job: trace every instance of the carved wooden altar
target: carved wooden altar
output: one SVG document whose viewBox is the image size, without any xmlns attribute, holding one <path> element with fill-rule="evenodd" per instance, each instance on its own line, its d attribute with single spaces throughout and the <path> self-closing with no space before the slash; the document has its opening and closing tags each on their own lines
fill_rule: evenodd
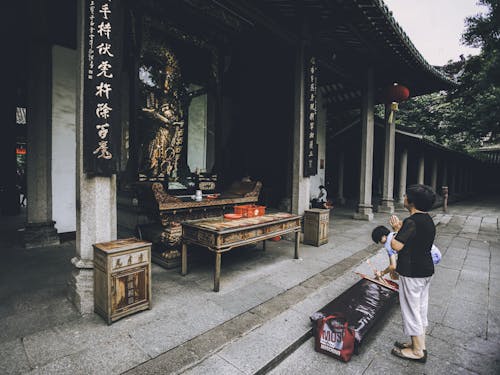
<svg viewBox="0 0 500 375">
<path fill-rule="evenodd" d="M 180 266 L 182 228 L 181 223 L 187 220 L 201 219 L 221 216 L 225 213 L 232 212 L 234 205 L 256 203 L 262 186 L 261 182 L 256 182 L 239 182 L 232 184 L 230 188 L 215 198 L 210 199 L 205 195 L 201 201 L 195 201 L 189 196 L 177 196 L 166 193 L 162 184 L 158 182 L 142 185 L 140 197 L 141 206 L 150 213 L 154 223 L 138 226 L 139 237 L 152 242 L 152 261 L 166 268 L 172 268 Z"/>
</svg>

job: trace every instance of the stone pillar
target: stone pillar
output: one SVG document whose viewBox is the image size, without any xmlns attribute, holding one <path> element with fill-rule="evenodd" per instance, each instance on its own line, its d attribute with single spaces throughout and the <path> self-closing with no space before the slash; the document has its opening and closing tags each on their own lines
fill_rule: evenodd
<svg viewBox="0 0 500 375">
<path fill-rule="evenodd" d="M 476 187 L 475 183 L 477 179 L 477 168 L 479 168 L 475 165 L 476 163 L 475 161 L 471 166 L 471 171 L 469 179 L 469 191 L 472 193 L 476 191 Z"/>
<path fill-rule="evenodd" d="M 77 57 L 78 65 L 77 83 L 76 150 L 76 229 L 77 233 L 76 244 L 76 256 L 70 260 L 74 266 L 69 283 L 68 297 L 82 314 L 93 312 L 93 244 L 117 239 L 116 187 L 116 176 L 108 177 L 91 177 L 83 172 L 83 128 L 88 125 L 83 123 L 83 89 L 84 73 L 83 69 L 84 55 L 84 0 L 78 0 L 77 17 Z"/>
<path fill-rule="evenodd" d="M 464 169 L 462 171 L 463 176 L 462 181 L 462 190 L 464 193 L 468 193 L 469 191 L 468 186 L 468 182 L 470 173 L 469 172 L 469 168 L 468 163 L 464 165 Z"/>
<path fill-rule="evenodd" d="M 443 161 L 442 166 L 441 187 L 442 186 L 447 186 L 448 182 L 448 165 L 447 161 Z"/>
<path fill-rule="evenodd" d="M 461 166 L 457 167 L 457 174 L 456 185 L 456 189 L 457 193 L 461 194 L 463 191 L 463 170 Z"/>
<path fill-rule="evenodd" d="M 471 164 L 469 166 L 467 182 L 467 191 L 470 193 L 472 193 L 474 189 L 473 190 L 472 182 L 474 178 L 474 167 L 472 161 Z"/>
<path fill-rule="evenodd" d="M 16 124 L 16 106 L 19 105 L 18 100 L 17 91 L 19 83 L 17 71 L 22 71 L 23 65 L 19 63 L 23 57 L 22 47 L 25 42 L 17 35 L 4 38 L 4 43 L 3 47 L 5 51 L 9 51 L 9 58 L 2 59 L 7 73 L 2 78 L 2 84 L 5 93 L 9 93 L 2 98 L 2 103 L 0 107 L 0 114 L 2 130 L 2 135 L 0 138 L 0 174 L 2 177 L 2 189 L 0 189 L 0 210 L 2 215 L 18 215 L 20 212 L 20 198 L 17 186 L 18 181 L 16 155 L 16 134 L 20 126 Z"/>
<path fill-rule="evenodd" d="M 408 151 L 407 149 L 403 149 L 403 150 L 400 157 L 400 163 L 399 168 L 400 166 L 399 177 L 399 184 L 398 203 L 402 208 L 404 204 L 404 194 L 406 193 L 407 177 L 407 169 Z"/>
<path fill-rule="evenodd" d="M 24 243 L 26 248 L 30 248 L 55 245 L 60 243 L 52 216 L 52 191 L 51 166 L 52 154 L 52 117 L 51 113 L 52 105 L 52 78 L 51 74 L 52 66 L 52 56 L 51 43 L 49 39 L 49 30 L 47 10 L 44 1 L 32 1 L 30 7 L 31 26 L 33 31 L 32 40 L 29 50 L 27 104 L 27 222 L 24 234 Z"/>
<path fill-rule="evenodd" d="M 292 192 L 292 212 L 298 214 L 303 214 L 305 210 L 309 208 L 310 190 L 310 185 L 309 178 L 303 176 L 304 146 L 304 126 L 305 84 L 305 76 L 304 72 L 305 60 L 304 50 L 306 41 L 302 40 L 297 49 L 295 68 L 295 97 L 294 130 L 293 161 Z"/>
<path fill-rule="evenodd" d="M 437 179 L 438 167 L 438 163 L 437 159 L 434 159 L 432 163 L 431 178 L 431 186 L 436 193 L 437 191 Z"/>
<path fill-rule="evenodd" d="M 344 171 L 345 155 L 344 151 L 341 151 L 339 155 L 338 166 L 338 203 L 341 205 L 345 204 L 344 189 Z"/>
<path fill-rule="evenodd" d="M 456 178 L 457 168 L 456 164 L 453 164 L 451 167 L 450 186 L 450 195 L 454 195 L 457 194 L 456 185 Z"/>
<path fill-rule="evenodd" d="M 354 219 L 365 220 L 373 220 L 372 199 L 372 186 L 373 164 L 374 121 L 374 99 L 373 76 L 373 68 L 368 68 L 366 72 L 365 80 L 365 85 L 362 96 L 361 121 L 362 132 L 361 137 L 361 157 L 360 176 L 359 203 L 357 211 L 354 215 Z"/>
<path fill-rule="evenodd" d="M 385 136 L 384 159 L 383 188 L 383 192 L 381 204 L 378 208 L 378 212 L 393 213 L 394 211 L 394 170 L 395 148 L 395 113 L 393 116 L 392 121 L 389 121 L 390 105 L 386 104 L 385 113 Z"/>
<path fill-rule="evenodd" d="M 417 183 L 420 184 L 424 184 L 425 182 L 425 159 L 423 155 L 420 155 L 418 160 L 417 179 Z"/>
</svg>

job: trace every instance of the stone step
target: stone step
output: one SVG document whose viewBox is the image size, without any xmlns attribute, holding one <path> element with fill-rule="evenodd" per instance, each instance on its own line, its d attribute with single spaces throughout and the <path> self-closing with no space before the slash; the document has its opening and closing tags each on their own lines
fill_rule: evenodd
<svg viewBox="0 0 500 375">
<path fill-rule="evenodd" d="M 205 374 L 209 373 L 226 374 L 243 374 L 266 373 L 280 363 L 310 338 L 312 334 L 309 316 L 339 295 L 359 280 L 359 276 L 355 272 L 371 274 L 372 270 L 365 260 L 369 259 L 375 268 L 380 269 L 387 266 L 387 256 L 380 245 L 373 244 L 357 252 L 271 299 L 213 328 L 130 370 L 125 374 L 185 374 Z M 433 220 L 437 225 L 441 216 L 434 216 Z"/>
<path fill-rule="evenodd" d="M 382 250 L 365 257 L 361 256 L 362 250 L 349 258 L 357 260 L 341 271 L 342 267 L 335 265 L 330 268 L 338 268 L 337 277 L 320 283 L 317 275 L 305 282 L 316 286 L 305 298 L 299 301 L 289 303 L 284 310 L 261 325 L 230 342 L 214 353 L 192 367 L 180 372 L 185 375 L 199 375 L 211 373 L 224 374 L 266 374 L 282 363 L 289 356 L 304 345 L 313 346 L 311 322 L 309 318 L 311 314 L 315 312 L 339 295 L 359 280 L 358 272 L 371 274 L 371 267 L 364 261 L 369 258 L 371 263 L 376 269 L 381 269 L 387 265 L 387 256 Z M 269 301 L 262 305 L 250 310 L 263 318 L 273 302 Z M 442 215 L 434 215 L 433 219 L 436 225 L 439 224 Z M 378 245 L 371 246 L 379 249 Z M 376 334 L 376 330 L 369 335 Z"/>
<path fill-rule="evenodd" d="M 354 271 L 367 273 L 371 272 L 370 266 L 364 261 L 370 258 L 372 263 L 381 268 L 387 263 L 387 255 L 381 251 L 379 245 L 372 245 L 343 260 L 279 295 L 257 306 L 173 349 L 131 370 L 126 374 L 153 373 L 209 373 L 213 370 L 218 369 L 213 373 L 221 373 L 221 366 L 227 366 L 228 361 L 238 362 L 241 369 L 232 367 L 233 373 L 252 373 L 260 371 L 266 371 L 278 363 L 310 337 L 311 331 L 309 315 L 337 296 L 357 281 L 359 277 Z M 263 350 L 258 348 L 268 348 Z"/>
<path fill-rule="evenodd" d="M 182 374 L 191 375 L 214 373 L 220 373 L 221 365 L 228 369 L 232 366 L 232 373 L 253 374 L 263 374 L 268 372 L 278 365 L 297 349 L 312 337 L 312 328 L 309 317 L 313 313 L 335 298 L 359 280 L 359 276 L 355 272 L 368 273 L 369 266 L 363 261 L 348 269 L 336 278 L 325 283 L 317 288 L 304 299 L 288 306 L 284 311 L 255 329 L 227 344 L 220 350 L 192 368 L 187 370 Z M 379 252 L 370 257 L 370 262 L 380 269 L 387 263 L 386 256 L 383 252 Z M 258 314 L 264 309 L 257 307 L 253 311 Z"/>
</svg>

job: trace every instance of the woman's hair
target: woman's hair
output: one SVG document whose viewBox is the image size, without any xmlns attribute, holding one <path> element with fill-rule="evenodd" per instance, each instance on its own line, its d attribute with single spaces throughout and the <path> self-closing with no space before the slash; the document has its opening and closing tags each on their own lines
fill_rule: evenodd
<svg viewBox="0 0 500 375">
<path fill-rule="evenodd" d="M 409 203 L 413 204 L 415 208 L 421 211 L 429 211 L 434 204 L 436 199 L 436 195 L 434 191 L 431 186 L 420 184 L 415 184 L 407 187 L 406 194 L 408 202 Z"/>
<path fill-rule="evenodd" d="M 320 185 L 319 188 L 319 189 L 323 189 L 326 187 L 324 185 Z"/>
<path fill-rule="evenodd" d="M 388 228 L 384 226 L 378 226 L 372 230 L 372 239 L 375 243 L 379 243 L 381 240 L 383 236 L 387 236 L 390 232 Z"/>
</svg>

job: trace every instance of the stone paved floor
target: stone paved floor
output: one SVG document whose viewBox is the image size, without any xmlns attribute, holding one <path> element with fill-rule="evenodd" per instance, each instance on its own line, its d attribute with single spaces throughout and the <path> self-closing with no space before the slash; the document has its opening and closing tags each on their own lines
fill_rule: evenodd
<svg viewBox="0 0 500 375">
<path fill-rule="evenodd" d="M 183 278 L 176 272 L 153 266 L 153 309 L 128 317 L 108 326 L 96 314 L 80 317 L 65 299 L 65 284 L 70 272 L 69 260 L 74 251 L 74 242 L 68 242 L 56 247 L 28 251 L 21 248 L 15 231 L 22 221 L 9 220 L 1 227 L 0 248 L 3 268 L 0 281 L 0 373 L 67 374 L 117 374 L 154 361 L 185 346 L 172 360 L 207 364 L 201 354 L 197 354 L 188 346 L 204 335 L 209 342 L 224 341 L 219 337 L 209 337 L 217 328 L 237 318 L 243 318 L 250 322 L 267 315 L 250 312 L 285 296 L 288 291 L 299 288 L 307 305 L 307 293 L 313 293 L 318 277 L 335 282 L 319 273 L 343 263 L 347 265 L 363 262 L 357 254 L 371 244 L 370 233 L 374 226 L 387 221 L 386 215 L 375 214 L 375 222 L 368 223 L 350 220 L 350 211 L 335 210 L 331 220 L 329 244 L 320 247 L 302 246 L 301 261 L 292 260 L 293 245 L 290 241 L 270 242 L 265 253 L 256 247 L 229 253 L 223 257 L 221 291 L 217 293 L 212 292 L 212 259 L 202 256 L 201 261 L 191 267 L 189 275 Z M 498 223 L 500 200 L 491 200 L 452 205 L 448 216 L 436 214 L 442 222 L 437 242 L 444 254 L 443 262 L 438 269 L 431 294 L 430 360 L 424 369 L 427 374 L 445 368 L 451 372 L 494 373 L 498 371 L 500 292 L 500 256 Z M 314 352 L 309 341 L 274 369 L 274 373 L 330 373 L 336 370 L 346 373 L 385 371 L 418 372 L 423 369 L 387 355 L 392 341 L 402 335 L 398 312 L 396 308 L 379 332 L 370 339 L 361 355 L 346 365 Z M 351 272 L 336 284 L 335 293 L 339 293 L 356 279 Z M 213 373 L 221 373 L 227 362 L 223 361 Z M 373 259 L 376 264 L 383 259 L 378 252 Z"/>
<path fill-rule="evenodd" d="M 352 211 L 339 209 L 333 213 L 330 225 L 330 242 L 322 247 L 301 246 L 301 260 L 293 260 L 293 245 L 291 241 L 268 242 L 266 253 L 260 250 L 261 245 L 243 248 L 224 254 L 222 262 L 221 292 L 213 293 L 213 260 L 207 251 L 199 252 L 199 262 L 190 266 L 190 273 L 183 278 L 177 270 L 166 270 L 156 265 L 152 266 L 153 309 L 122 319 L 109 326 L 96 314 L 80 317 L 66 298 L 66 284 L 71 271 L 70 260 L 74 253 L 74 240 L 57 246 L 26 250 L 21 245 L 23 217 L 2 217 L 0 228 L 0 256 L 3 262 L 0 277 L 0 373 L 63 373 L 86 374 L 90 373 L 115 374 L 120 373 L 169 351 L 271 299 L 371 244 L 369 233 L 373 226 L 385 220 L 385 216 L 378 216 L 373 223 L 352 221 Z"/>
<path fill-rule="evenodd" d="M 354 356 L 351 362 L 345 364 L 314 351 L 312 338 L 303 345 L 273 370 L 271 374 L 318 374 L 331 373 L 354 374 L 445 374 L 500 374 L 500 233 L 499 229 L 500 199 L 490 199 L 457 204 L 451 207 L 447 215 L 437 215 L 440 220 L 436 242 L 443 254 L 442 262 L 436 267 L 436 271 L 431 287 L 429 313 L 430 324 L 427 342 L 429 358 L 425 365 L 406 361 L 389 355 L 393 342 L 404 338 L 402 330 L 400 312 L 396 306 L 376 333 L 370 336 L 359 356 Z"/>
</svg>

